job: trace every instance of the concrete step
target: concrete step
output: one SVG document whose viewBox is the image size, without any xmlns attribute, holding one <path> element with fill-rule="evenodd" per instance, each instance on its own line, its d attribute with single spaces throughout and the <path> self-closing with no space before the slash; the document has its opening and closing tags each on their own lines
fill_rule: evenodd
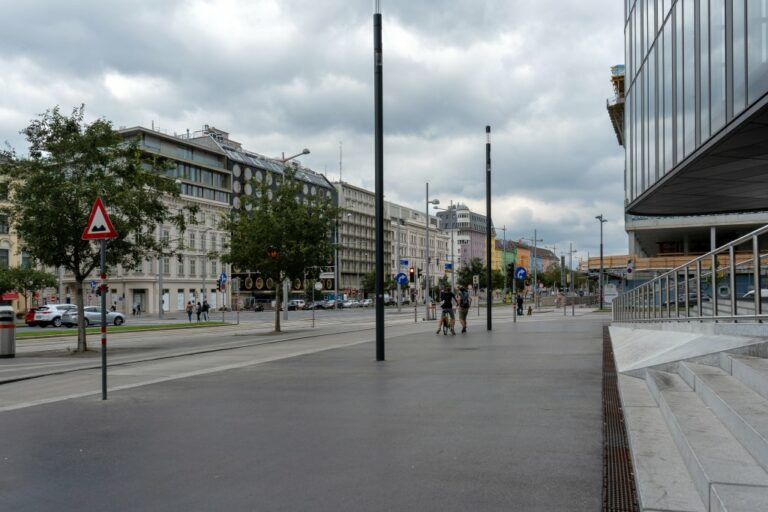
<svg viewBox="0 0 768 512">
<path fill-rule="evenodd" d="M 728 429 L 731 433 L 764 468 L 768 470 L 768 401 L 760 395 L 720 368 L 690 363 L 681 363 L 679 373 L 688 375 L 694 382 L 694 389 L 698 395 Z"/>
<path fill-rule="evenodd" d="M 768 495 L 765 488 L 757 487 L 731 486 L 720 484 L 712 485 L 710 512 L 755 512 L 768 510 Z"/>
<path fill-rule="evenodd" d="M 767 400 L 768 398 L 768 360 L 763 358 L 734 354 L 722 353 L 720 362 L 723 369 L 738 379 L 747 386 Z"/>
<path fill-rule="evenodd" d="M 735 438 L 680 375 L 648 369 L 646 380 L 651 393 L 656 399 L 661 413 L 702 501 L 711 510 L 710 503 L 713 483 L 735 486 L 768 487 L 768 474 L 760 465 Z M 726 498 L 720 510 L 739 510 L 728 506 Z"/>
<path fill-rule="evenodd" d="M 707 510 L 696 489 L 658 407 L 644 380 L 620 374 L 618 379 L 622 405 L 632 457 L 635 481 L 641 510 L 672 510 L 680 512 L 703 512 Z"/>
</svg>

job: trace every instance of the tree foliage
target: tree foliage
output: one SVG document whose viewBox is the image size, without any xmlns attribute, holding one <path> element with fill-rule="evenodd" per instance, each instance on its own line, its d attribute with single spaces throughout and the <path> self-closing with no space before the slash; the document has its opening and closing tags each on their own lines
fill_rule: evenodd
<svg viewBox="0 0 768 512">
<path fill-rule="evenodd" d="M 50 273 L 26 266 L 14 267 L 3 270 L 8 274 L 14 290 L 22 294 L 25 300 L 25 306 L 28 306 L 28 297 L 30 293 L 42 289 L 56 286 L 58 282 L 56 276 Z"/>
<path fill-rule="evenodd" d="M 371 271 L 373 272 L 368 272 L 362 275 L 361 279 L 363 290 L 367 293 L 375 293 L 375 272 Z M 384 277 L 384 291 L 387 292 L 396 289 L 396 284 L 392 276 L 388 272 Z"/>
<path fill-rule="evenodd" d="M 29 155 L 19 156 L 12 149 L 0 154 L 0 176 L 8 177 L 10 184 L 9 206 L 6 211 L 12 226 L 20 237 L 22 248 L 41 264 L 50 267 L 63 267 L 74 275 L 78 307 L 82 313 L 82 283 L 99 265 L 100 244 L 81 239 L 95 198 L 101 195 L 118 236 L 108 242 L 107 263 L 110 268 L 119 265 L 131 268 L 143 261 L 149 253 L 163 250 L 163 241 L 154 233 L 162 223 L 176 224 L 181 232 L 191 212 L 182 210 L 172 212 L 167 199 L 179 196 L 178 186 L 164 174 L 169 164 L 158 158 L 149 158 L 142 153 L 137 140 L 125 141 L 108 120 L 100 119 L 87 123 L 82 106 L 65 116 L 57 106 L 41 115 L 22 131 L 29 143 Z M 81 321 L 78 338 L 78 351 L 86 350 L 85 329 Z"/>
<path fill-rule="evenodd" d="M 303 182 L 297 179 L 295 171 L 290 167 L 286 167 L 284 175 L 274 175 L 276 186 L 271 190 L 267 180 L 251 179 L 254 195 L 242 197 L 241 209 L 223 222 L 232 235 L 228 254 L 223 254 L 223 260 L 242 270 L 258 271 L 266 278 L 271 277 L 278 284 L 283 276 L 292 279 L 303 278 L 305 270 L 310 270 L 309 274 L 312 278 L 319 268 L 327 266 L 333 254 L 334 246 L 332 235 L 336 226 L 340 210 L 334 206 L 331 197 L 315 196 L 305 196 L 302 192 Z M 270 257 L 268 253 L 270 248 L 276 249 L 277 257 Z M 279 330 L 279 315 L 276 315 L 275 330 Z"/>
</svg>

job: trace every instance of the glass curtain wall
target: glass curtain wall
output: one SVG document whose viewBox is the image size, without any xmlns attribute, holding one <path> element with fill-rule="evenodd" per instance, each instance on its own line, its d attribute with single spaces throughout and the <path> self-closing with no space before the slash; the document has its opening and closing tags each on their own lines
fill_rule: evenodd
<svg viewBox="0 0 768 512">
<path fill-rule="evenodd" d="M 627 139 L 625 175 L 626 200 L 632 201 L 750 106 L 768 94 L 768 0 L 626 0 L 625 53 L 627 62 L 625 131 Z"/>
</svg>

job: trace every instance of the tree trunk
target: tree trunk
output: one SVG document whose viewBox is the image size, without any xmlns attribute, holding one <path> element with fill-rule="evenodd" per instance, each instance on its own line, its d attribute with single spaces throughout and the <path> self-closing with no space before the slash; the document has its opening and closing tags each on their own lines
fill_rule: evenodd
<svg viewBox="0 0 768 512">
<path fill-rule="evenodd" d="M 83 280 L 76 280 L 76 300 L 78 315 L 78 346 L 77 351 L 81 353 L 87 351 L 87 345 L 85 324 L 84 309 L 83 286 Z"/>
<path fill-rule="evenodd" d="M 275 312 L 275 332 L 281 332 L 280 321 L 280 292 L 281 284 L 279 281 L 276 285 Z"/>
</svg>

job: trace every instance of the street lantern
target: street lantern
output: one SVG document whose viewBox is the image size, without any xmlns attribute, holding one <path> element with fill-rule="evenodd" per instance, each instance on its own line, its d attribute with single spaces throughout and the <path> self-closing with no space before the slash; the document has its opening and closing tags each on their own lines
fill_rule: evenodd
<svg viewBox="0 0 768 512">
<path fill-rule="evenodd" d="M 273 259 L 277 258 L 279 254 L 279 252 L 277 248 L 273 246 L 269 246 L 267 249 L 267 256 Z"/>
</svg>

